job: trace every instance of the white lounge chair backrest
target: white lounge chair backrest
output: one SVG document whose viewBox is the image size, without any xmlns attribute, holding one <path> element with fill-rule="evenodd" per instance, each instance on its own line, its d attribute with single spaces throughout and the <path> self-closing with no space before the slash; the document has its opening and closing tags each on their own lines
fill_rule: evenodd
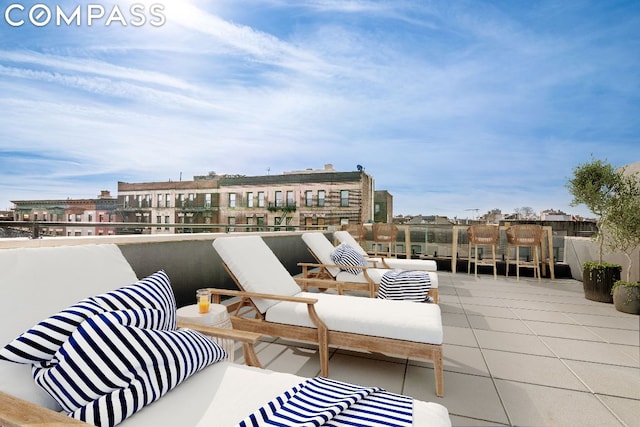
<svg viewBox="0 0 640 427">
<path fill-rule="evenodd" d="M 335 263 L 331 257 L 331 253 L 336 249 L 323 233 L 319 232 L 302 233 L 302 238 L 308 247 L 318 259 L 321 264 L 335 265 Z M 329 267 L 327 269 L 332 276 L 335 277 L 342 271 L 336 267 Z"/>
<path fill-rule="evenodd" d="M 0 330 L 0 348 L 22 333 L 47 317 L 89 296 L 101 293 L 136 282 L 138 278 L 118 247 L 112 244 L 6 249 L 0 250 L 0 310 L 3 320 Z M 0 390 L 45 407 L 59 411 L 61 407 L 55 400 L 34 383 L 31 377 L 29 365 L 0 362 Z"/>
<path fill-rule="evenodd" d="M 353 248 L 365 258 L 365 259 L 369 257 L 369 255 L 348 231 L 342 230 L 334 232 L 334 237 L 341 243 L 347 244 Z"/>
<path fill-rule="evenodd" d="M 301 290 L 290 274 L 260 236 L 234 236 L 214 239 L 213 246 L 229 269 L 239 282 L 245 291 L 258 293 L 291 296 L 298 294 Z M 253 302 L 261 313 L 265 313 L 270 307 L 278 303 L 278 301 L 252 298 Z"/>
</svg>

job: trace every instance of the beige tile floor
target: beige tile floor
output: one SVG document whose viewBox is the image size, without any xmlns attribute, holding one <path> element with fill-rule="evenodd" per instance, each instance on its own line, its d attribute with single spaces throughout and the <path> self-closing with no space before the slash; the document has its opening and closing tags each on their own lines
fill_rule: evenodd
<svg viewBox="0 0 640 427">
<path fill-rule="evenodd" d="M 445 397 L 436 398 L 432 365 L 430 363 L 333 348 L 330 361 L 330 376 L 339 380 L 378 386 L 419 399 L 441 403 L 449 409 L 452 425 L 606 426 L 640 426 L 640 394 L 639 317 L 618 312 L 612 305 L 585 300 L 580 282 L 569 279 L 536 281 L 531 278 L 494 278 L 490 275 L 473 276 L 462 273 L 439 272 L 441 306 L 445 337 L 444 358 Z M 319 375 L 319 361 L 314 346 L 267 338 L 257 346 L 258 355 L 266 368 L 308 377 Z M 238 349 L 236 361 L 243 360 Z"/>
</svg>

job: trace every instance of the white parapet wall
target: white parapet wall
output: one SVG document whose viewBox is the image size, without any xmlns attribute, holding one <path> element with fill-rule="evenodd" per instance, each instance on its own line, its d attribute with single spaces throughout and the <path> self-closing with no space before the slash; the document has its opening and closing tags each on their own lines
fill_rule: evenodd
<svg viewBox="0 0 640 427">
<path fill-rule="evenodd" d="M 582 237 L 567 237 L 565 239 L 564 249 L 565 251 L 564 260 L 570 267 L 573 278 L 582 281 L 582 277 L 583 271 L 582 264 L 587 261 L 598 261 L 599 255 L 598 256 L 599 249 L 597 243 L 590 238 Z M 626 256 L 621 253 L 609 253 L 605 251 L 603 261 L 622 265 L 622 271 L 621 278 L 624 280 L 629 263 Z M 631 281 L 640 281 L 640 249 L 637 248 L 632 254 L 632 259 L 634 259 L 634 264 L 631 273 Z"/>
</svg>

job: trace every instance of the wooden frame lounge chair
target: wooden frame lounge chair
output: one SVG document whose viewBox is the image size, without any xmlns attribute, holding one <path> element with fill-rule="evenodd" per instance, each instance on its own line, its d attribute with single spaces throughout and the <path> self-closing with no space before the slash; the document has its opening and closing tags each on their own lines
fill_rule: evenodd
<svg viewBox="0 0 640 427">
<path fill-rule="evenodd" d="M 354 269 L 363 270 L 358 275 L 343 270 L 344 266 L 335 265 L 330 254 L 336 249 L 322 232 L 308 232 L 302 234 L 302 238 L 311 253 L 318 262 L 317 264 L 311 263 L 298 263 L 302 270 L 302 278 L 297 280 L 301 286 L 336 287 L 339 293 L 347 289 L 359 289 L 368 291 L 371 298 L 375 297 L 377 291 L 383 275 L 391 269 L 379 266 L 377 260 L 364 258 L 372 267 L 348 266 Z M 431 283 L 429 294 L 433 299 L 438 304 L 438 277 L 436 272 L 422 270 L 428 273 Z M 400 261 L 429 262 L 421 260 L 398 260 Z M 397 269 L 405 270 L 405 268 L 397 267 Z M 348 240 L 345 234 L 341 236 Z M 410 270 L 421 270 L 416 268 L 409 269 Z M 359 252 L 358 248 L 353 248 Z"/>
<path fill-rule="evenodd" d="M 240 301 L 229 306 L 233 328 L 262 334 L 318 344 L 322 376 L 328 376 L 328 346 L 342 346 L 353 349 L 421 359 L 434 362 L 436 395 L 442 397 L 444 392 L 443 365 L 443 332 L 440 308 L 434 304 L 418 304 L 406 301 L 396 301 L 318 293 L 301 292 L 300 287 L 266 244 L 259 236 L 218 237 L 212 244 L 221 257 L 228 272 L 241 291 L 211 289 L 215 296 L 230 295 L 239 297 Z"/>
</svg>

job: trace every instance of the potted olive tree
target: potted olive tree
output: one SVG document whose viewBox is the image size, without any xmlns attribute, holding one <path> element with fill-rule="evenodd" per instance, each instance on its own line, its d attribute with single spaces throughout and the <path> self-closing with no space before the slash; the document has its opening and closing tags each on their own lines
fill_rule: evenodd
<svg viewBox="0 0 640 427">
<path fill-rule="evenodd" d="M 603 257 L 605 240 L 603 234 L 604 228 L 610 218 L 610 212 L 613 206 L 622 175 L 618 172 L 606 161 L 596 160 L 592 158 L 590 162 L 576 166 L 573 171 L 573 176 L 566 185 L 573 197 L 572 206 L 583 204 L 597 217 L 596 221 L 597 231 L 594 238 L 598 245 L 598 262 L 584 262 L 583 267 L 583 284 L 585 297 L 591 300 L 612 303 L 611 291 L 615 282 L 620 279 L 621 266 L 619 264 L 603 263 Z"/>
<path fill-rule="evenodd" d="M 634 262 L 633 253 L 640 245 L 640 182 L 637 174 L 625 175 L 622 170 L 619 186 L 616 192 L 617 196 L 611 206 L 609 219 L 606 229 L 605 237 L 609 248 L 624 253 L 628 261 L 628 265 L 626 269 L 625 280 L 619 280 L 614 283 L 612 292 L 614 305 L 618 311 L 634 314 L 640 314 L 640 282 L 631 282 L 631 273 Z"/>
</svg>

